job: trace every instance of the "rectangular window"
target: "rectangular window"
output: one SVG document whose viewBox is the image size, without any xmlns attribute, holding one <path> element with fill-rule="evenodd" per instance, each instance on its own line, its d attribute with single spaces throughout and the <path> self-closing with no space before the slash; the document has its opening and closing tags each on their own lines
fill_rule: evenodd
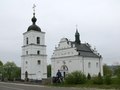
<svg viewBox="0 0 120 90">
<path fill-rule="evenodd" d="M 28 44 L 28 36 L 26 39 L 26 44 Z"/>
<path fill-rule="evenodd" d="M 40 44 L 40 37 L 37 37 L 37 44 Z"/>
<path fill-rule="evenodd" d="M 37 63 L 38 63 L 39 66 L 41 63 L 41 61 L 39 59 Z"/>
<path fill-rule="evenodd" d="M 40 53 L 39 49 L 37 52 L 37 55 L 41 54 Z"/>
</svg>

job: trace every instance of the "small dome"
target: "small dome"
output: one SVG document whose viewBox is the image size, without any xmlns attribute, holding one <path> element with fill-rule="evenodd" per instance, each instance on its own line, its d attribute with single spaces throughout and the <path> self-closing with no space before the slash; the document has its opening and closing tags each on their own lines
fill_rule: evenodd
<svg viewBox="0 0 120 90">
<path fill-rule="evenodd" d="M 37 20 L 35 16 L 32 16 L 34 17 L 30 20 L 33 22 L 34 25 Z"/>
</svg>

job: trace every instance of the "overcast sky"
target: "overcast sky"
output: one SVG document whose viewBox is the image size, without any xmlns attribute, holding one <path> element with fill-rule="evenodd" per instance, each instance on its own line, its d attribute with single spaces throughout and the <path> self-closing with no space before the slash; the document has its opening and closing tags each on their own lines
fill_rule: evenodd
<svg viewBox="0 0 120 90">
<path fill-rule="evenodd" d="M 76 28 L 76 24 L 78 25 L 78 29 L 80 34 L 81 42 L 85 43 L 86 42 L 90 44 L 94 49 L 95 46 L 97 50 L 103 57 L 103 63 L 109 64 L 113 64 L 117 62 L 119 62 L 120 64 L 120 0 L 0 0 L 0 58 L 4 63 L 8 61 L 13 61 L 19 66 L 21 66 L 21 47 L 23 44 L 23 33 L 26 32 L 28 27 L 32 24 L 31 20 L 33 12 L 32 8 L 33 4 L 36 4 L 36 12 L 37 24 L 42 30 L 42 31 L 46 32 L 46 40 L 48 59 L 48 63 L 50 63 L 50 58 L 52 54 L 55 47 L 58 43 L 62 37 L 66 37 L 72 41 L 74 41 L 74 36 Z"/>
</svg>

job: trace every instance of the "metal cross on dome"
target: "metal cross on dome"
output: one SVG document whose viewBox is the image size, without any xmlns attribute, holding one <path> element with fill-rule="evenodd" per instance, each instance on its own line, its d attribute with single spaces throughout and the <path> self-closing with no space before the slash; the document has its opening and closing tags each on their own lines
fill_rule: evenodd
<svg viewBox="0 0 120 90">
<path fill-rule="evenodd" d="M 35 16 L 35 9 L 36 5 L 34 3 L 33 5 L 33 13 Z"/>
</svg>

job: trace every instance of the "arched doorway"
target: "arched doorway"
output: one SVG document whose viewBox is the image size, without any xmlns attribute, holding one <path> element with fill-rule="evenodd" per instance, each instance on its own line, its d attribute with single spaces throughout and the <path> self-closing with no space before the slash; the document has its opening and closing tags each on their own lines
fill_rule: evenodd
<svg viewBox="0 0 120 90">
<path fill-rule="evenodd" d="M 28 72 L 26 70 L 25 75 L 25 81 L 29 80 L 28 79 Z"/>
<path fill-rule="evenodd" d="M 41 71 L 38 71 L 37 74 L 37 80 L 41 80 Z"/>
<path fill-rule="evenodd" d="M 66 65 L 62 65 L 60 70 L 63 76 L 64 78 L 68 72 L 68 67 Z"/>
</svg>

